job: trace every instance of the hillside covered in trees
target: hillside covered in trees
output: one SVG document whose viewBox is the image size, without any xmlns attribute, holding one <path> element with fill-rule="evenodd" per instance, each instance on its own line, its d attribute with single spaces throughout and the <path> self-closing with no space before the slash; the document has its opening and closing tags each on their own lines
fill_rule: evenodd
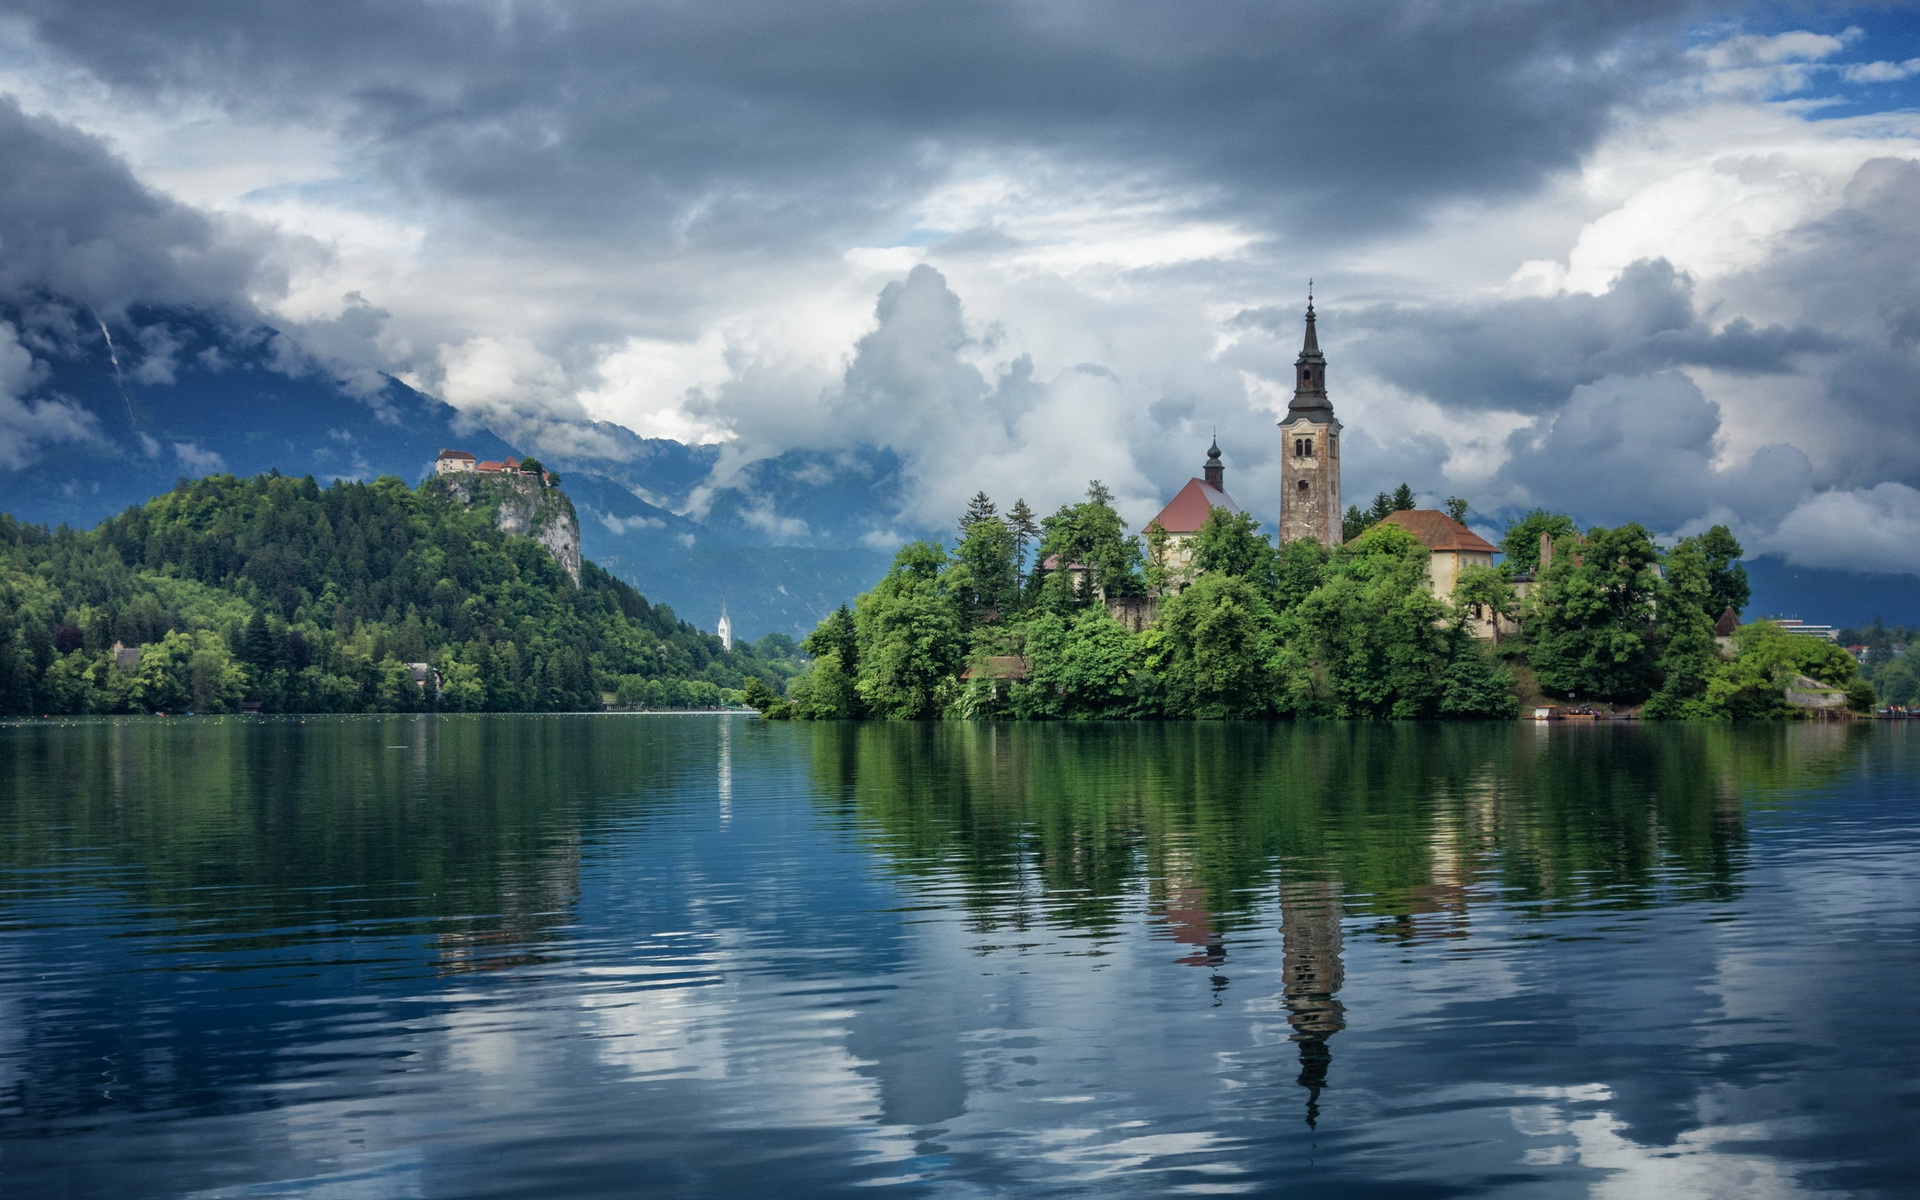
<svg viewBox="0 0 1920 1200">
<path fill-rule="evenodd" d="M 1580 530 L 1569 516 L 1536 511 L 1508 528 L 1499 567 L 1466 567 L 1444 600 L 1429 588 L 1427 547 L 1383 516 L 1413 504 L 1409 488 L 1347 515 L 1353 539 L 1331 549 L 1309 540 L 1272 545 L 1249 516 L 1216 507 L 1192 540 L 1192 575 L 1176 577 L 1164 564 L 1165 535 L 1142 540 L 1128 532 L 1097 481 L 1085 499 L 1037 523 L 1023 501 L 1003 516 L 985 494 L 975 497 L 952 550 L 924 541 L 906 546 L 879 585 L 833 614 L 802 644 L 815 662 L 782 696 L 756 685 L 747 697 L 770 716 L 808 718 L 1256 718 L 1294 715 L 1395 718 L 1495 718 L 1516 716 L 1521 697 L 1569 699 L 1638 708 L 1649 719 L 1776 717 L 1792 712 L 1786 693 L 1802 675 L 1862 708 L 1874 695 L 1842 648 L 1763 621 L 1740 627 L 1725 645 L 1716 638 L 1715 619 L 1749 600 L 1740 547 L 1724 526 L 1662 550 L 1640 525 Z M 1519 631 L 1492 643 L 1473 634 L 1491 611 Z M 1137 631 L 1117 615 L 1153 612 Z M 1542 535 L 1555 547 L 1549 565 L 1539 566 Z"/>
<path fill-rule="evenodd" d="M 270 474 L 249 479 L 215 476 L 194 480 L 86 531 L 33 526 L 0 514 L 0 714 L 223 711 L 258 705 L 263 712 L 470 711 L 569 711 L 603 706 L 692 707 L 734 700 L 750 679 L 778 688 L 799 665 L 790 640 L 776 636 L 731 651 L 591 563 L 581 563 L 578 587 L 541 541 L 500 531 L 497 498 L 464 496 L 432 479 L 414 489 L 395 477 L 320 488 L 313 479 Z M 556 487 L 542 501 L 572 521 L 572 507 Z"/>
</svg>

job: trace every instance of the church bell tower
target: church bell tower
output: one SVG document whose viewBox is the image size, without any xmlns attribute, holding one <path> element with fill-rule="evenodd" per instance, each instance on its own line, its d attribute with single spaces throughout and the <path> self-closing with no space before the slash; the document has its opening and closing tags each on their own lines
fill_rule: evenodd
<svg viewBox="0 0 1920 1200">
<path fill-rule="evenodd" d="M 1285 415 L 1278 422 L 1282 435 L 1282 488 L 1279 529 L 1281 542 L 1310 539 L 1332 547 L 1343 541 L 1340 495 L 1339 435 L 1342 427 L 1335 416 L 1325 388 L 1325 359 L 1317 344 L 1315 312 L 1310 291 L 1306 313 L 1304 345 L 1296 364 L 1296 390 Z"/>
</svg>

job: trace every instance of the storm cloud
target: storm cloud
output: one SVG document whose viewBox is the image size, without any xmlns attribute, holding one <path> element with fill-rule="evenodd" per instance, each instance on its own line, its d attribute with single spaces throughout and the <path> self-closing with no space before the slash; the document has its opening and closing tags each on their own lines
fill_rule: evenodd
<svg viewBox="0 0 1920 1200">
<path fill-rule="evenodd" d="M 0 94 L 0 298 L 16 300 L 45 293 L 85 305 L 104 317 L 118 317 L 134 302 L 251 308 L 248 298 L 265 268 L 264 239 L 171 199 L 142 184 L 103 141 L 47 117 L 26 114 L 14 100 Z"/>
<path fill-rule="evenodd" d="M 447 4 L 408 0 L 349 0 L 329 5 L 151 5 L 132 0 L 17 0 L 10 7 L 39 45 L 117 88 L 165 102 L 194 98 L 274 120 L 324 121 L 348 132 L 370 165 L 409 187 L 461 201 L 543 237 L 599 236 L 615 228 L 646 239 L 756 245 L 831 235 L 895 210 L 968 153 L 1021 149 L 1128 176 L 1153 172 L 1218 188 L 1219 203 L 1301 235 L 1371 228 L 1405 219 L 1439 199 L 1524 188 L 1579 161 L 1621 106 L 1640 106 L 1681 54 L 1673 39 L 1704 7 L 1664 0 L 1585 5 L 1529 0 L 1493 5 L 1435 5 L 1409 0 L 1272 4 L 1230 0 L 1200 9 L 1133 0 L 1116 3 L 830 3 Z"/>
<path fill-rule="evenodd" d="M 529 449 L 579 462 L 627 457 L 638 433 L 722 444 L 692 515 L 718 498 L 786 539 L 823 536 L 827 512 L 790 512 L 800 477 L 771 483 L 768 465 L 791 453 L 807 475 L 899 479 L 850 522 L 877 539 L 941 530 L 973 490 L 1057 505 L 1101 477 L 1143 521 L 1220 436 L 1236 496 L 1269 521 L 1278 486 L 1274 418 L 1286 403 L 1307 276 L 1315 276 L 1355 498 L 1406 480 L 1430 500 L 1459 493 L 1490 523 L 1539 503 L 1673 534 L 1725 519 L 1753 544 L 1811 564 L 1891 567 L 1886 537 L 1835 535 L 1842 520 L 1904 529 L 1920 475 L 1920 122 L 1903 102 L 1914 30 L 1868 9 L 1803 14 L 1808 29 L 1737 3 L 1313 3 L 778 4 L 381 2 L 152 5 L 123 0 L 13 0 L 0 76 L 0 151 L 21 168 L 0 182 L 0 291 L 46 300 L 45 330 L 151 303 L 257 313 L 281 329 L 284 370 L 329 370 L 364 393 L 394 373 Z M 30 355 L 11 393 L 14 444 L 81 435 L 32 383 L 38 317 L 21 314 L 14 344 Z M 163 386 L 175 362 L 165 327 L 126 338 L 130 372 Z"/>
</svg>

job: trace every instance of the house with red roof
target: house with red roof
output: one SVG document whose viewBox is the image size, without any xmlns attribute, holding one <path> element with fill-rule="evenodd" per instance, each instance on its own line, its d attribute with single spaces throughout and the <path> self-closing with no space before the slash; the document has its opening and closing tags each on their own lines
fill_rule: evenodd
<svg viewBox="0 0 1920 1200">
<path fill-rule="evenodd" d="M 469 452 L 455 449 L 442 449 L 436 459 L 435 468 L 436 475 L 441 475 L 476 472 L 477 467 L 476 457 Z"/>
<path fill-rule="evenodd" d="M 1216 437 L 1209 450 L 1202 477 L 1192 478 L 1142 531 L 1158 564 L 1167 569 L 1171 590 L 1180 591 L 1192 577 L 1192 539 L 1215 508 L 1237 514 L 1243 511 L 1224 490 L 1224 468 Z"/>
<path fill-rule="evenodd" d="M 1498 548 L 1446 513 L 1438 510 L 1410 509 L 1391 513 L 1382 520 L 1405 530 L 1429 550 L 1428 581 L 1433 594 L 1443 601 L 1450 600 L 1461 571 L 1468 566 L 1492 567 Z M 1471 627 L 1475 635 L 1496 640 L 1508 625 L 1489 614 L 1474 613 Z"/>
</svg>

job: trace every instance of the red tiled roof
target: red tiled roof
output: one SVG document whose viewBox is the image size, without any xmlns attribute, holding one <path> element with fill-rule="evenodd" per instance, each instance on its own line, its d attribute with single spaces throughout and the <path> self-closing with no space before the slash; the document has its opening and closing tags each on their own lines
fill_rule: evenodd
<svg viewBox="0 0 1920 1200">
<path fill-rule="evenodd" d="M 1393 511 L 1383 521 L 1404 528 L 1431 551 L 1497 553 L 1499 549 L 1445 513 L 1437 510 L 1415 510 Z"/>
<path fill-rule="evenodd" d="M 483 472 L 502 472 L 509 469 L 504 463 L 493 461 L 482 461 L 477 464 L 477 470 Z"/>
<path fill-rule="evenodd" d="M 441 460 L 456 460 L 473 461 L 476 456 L 466 451 L 450 449 L 443 449 L 437 457 Z"/>
<path fill-rule="evenodd" d="M 1227 494 L 1210 486 L 1199 478 L 1191 478 L 1154 520 L 1170 534 L 1189 534 L 1198 530 L 1204 523 L 1213 508 L 1223 508 L 1235 514 L 1243 511 Z"/>
</svg>

